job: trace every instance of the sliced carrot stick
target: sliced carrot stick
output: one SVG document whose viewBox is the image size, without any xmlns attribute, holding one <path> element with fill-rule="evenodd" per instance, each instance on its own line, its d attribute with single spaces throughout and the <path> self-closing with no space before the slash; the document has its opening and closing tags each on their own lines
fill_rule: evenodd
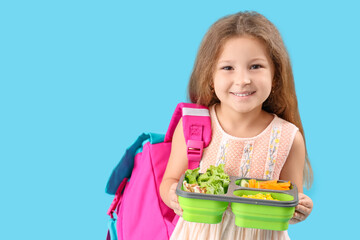
<svg viewBox="0 0 360 240">
<path fill-rule="evenodd" d="M 249 187 L 251 188 L 255 188 L 255 186 L 256 180 L 254 179 L 250 179 L 249 182 Z"/>
<path fill-rule="evenodd" d="M 252 188 L 270 189 L 277 190 L 289 190 L 291 185 L 290 181 L 282 183 L 278 183 L 277 180 L 259 181 L 254 180 L 256 179 L 250 179 L 249 182 L 249 187 Z"/>
</svg>

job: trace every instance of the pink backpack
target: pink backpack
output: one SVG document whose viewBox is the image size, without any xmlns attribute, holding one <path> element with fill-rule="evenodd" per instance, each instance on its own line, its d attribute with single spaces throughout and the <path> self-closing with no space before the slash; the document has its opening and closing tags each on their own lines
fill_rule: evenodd
<svg viewBox="0 0 360 240">
<path fill-rule="evenodd" d="M 110 194 L 116 194 L 108 212 L 111 218 L 109 222 L 108 240 L 156 239 L 158 240 L 169 239 L 173 231 L 178 218 L 176 216 L 172 209 L 168 208 L 162 200 L 159 193 L 159 188 L 170 154 L 172 137 L 179 120 L 182 116 L 184 134 L 188 149 L 189 169 L 197 168 L 201 159 L 203 148 L 209 145 L 211 138 L 211 123 L 209 113 L 206 107 L 198 105 L 186 103 L 180 103 L 177 106 L 172 118 L 166 135 L 155 134 L 151 133 L 144 133 L 128 148 L 120 161 L 113 171 L 108 181 L 106 188 L 106 192 Z M 117 217 L 113 217 L 115 211 Z"/>
</svg>

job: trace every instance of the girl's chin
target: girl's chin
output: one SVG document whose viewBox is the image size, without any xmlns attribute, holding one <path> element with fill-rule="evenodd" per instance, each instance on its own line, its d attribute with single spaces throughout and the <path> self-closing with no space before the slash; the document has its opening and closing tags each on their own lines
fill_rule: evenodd
<svg viewBox="0 0 360 240">
<path fill-rule="evenodd" d="M 250 106 L 247 104 L 235 104 L 233 105 L 228 107 L 228 111 L 229 110 L 236 113 L 241 114 L 247 114 L 249 113 L 261 111 L 262 107 L 261 105 L 259 106 Z"/>
</svg>

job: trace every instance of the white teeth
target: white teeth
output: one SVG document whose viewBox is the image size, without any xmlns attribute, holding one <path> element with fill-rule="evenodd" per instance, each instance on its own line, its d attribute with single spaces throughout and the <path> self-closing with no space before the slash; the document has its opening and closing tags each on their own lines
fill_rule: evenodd
<svg viewBox="0 0 360 240">
<path fill-rule="evenodd" d="M 235 96 L 244 97 L 252 94 L 254 92 L 250 92 L 242 94 L 238 93 L 233 93 Z"/>
</svg>

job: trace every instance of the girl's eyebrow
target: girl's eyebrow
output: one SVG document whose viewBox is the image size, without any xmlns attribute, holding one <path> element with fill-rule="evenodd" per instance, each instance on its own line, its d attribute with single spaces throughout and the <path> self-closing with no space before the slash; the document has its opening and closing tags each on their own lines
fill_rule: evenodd
<svg viewBox="0 0 360 240">
<path fill-rule="evenodd" d="M 262 57 L 254 57 L 256 58 L 252 58 L 251 61 L 267 61 L 267 59 Z"/>
<path fill-rule="evenodd" d="M 229 63 L 229 64 L 234 62 L 235 61 L 227 60 L 222 60 L 217 62 L 220 64 L 221 62 L 221 64 L 225 63 Z"/>
<path fill-rule="evenodd" d="M 251 58 L 250 60 L 251 62 L 256 61 L 266 61 L 264 62 L 269 61 L 265 58 L 261 57 L 254 57 L 256 58 Z M 220 60 L 219 59 L 218 64 L 231 64 L 235 62 L 231 60 L 230 60 Z"/>
</svg>

